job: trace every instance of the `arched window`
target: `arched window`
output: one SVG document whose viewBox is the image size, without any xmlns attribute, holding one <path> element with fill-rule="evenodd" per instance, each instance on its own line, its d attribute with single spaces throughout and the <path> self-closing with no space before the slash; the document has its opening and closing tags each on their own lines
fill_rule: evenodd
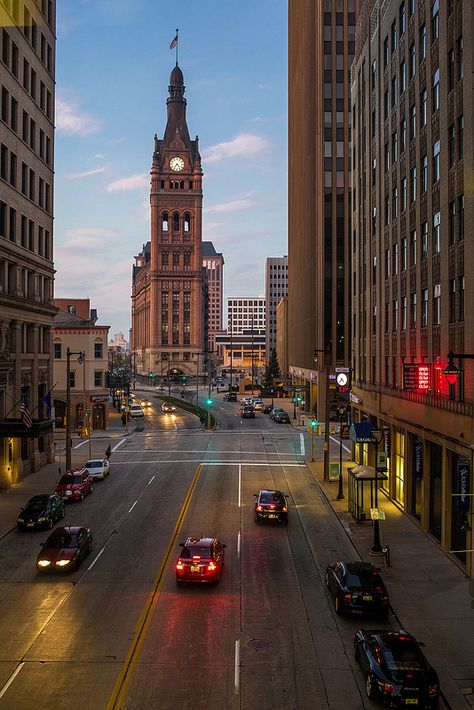
<svg viewBox="0 0 474 710">
<path fill-rule="evenodd" d="M 168 213 L 166 212 L 165 211 L 162 215 L 162 231 L 168 231 L 169 227 L 168 224 Z"/>
<path fill-rule="evenodd" d="M 189 232 L 190 230 L 190 221 L 191 221 L 189 213 L 185 213 L 184 218 L 184 230 L 185 232 Z"/>
<path fill-rule="evenodd" d="M 180 224 L 180 220 L 179 215 L 176 211 L 173 215 L 173 231 L 175 232 L 179 232 Z"/>
</svg>

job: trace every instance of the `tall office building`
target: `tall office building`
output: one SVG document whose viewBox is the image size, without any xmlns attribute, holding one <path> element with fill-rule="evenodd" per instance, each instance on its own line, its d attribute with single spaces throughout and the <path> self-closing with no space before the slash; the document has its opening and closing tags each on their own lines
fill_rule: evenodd
<svg viewBox="0 0 474 710">
<path fill-rule="evenodd" d="M 223 276 L 224 258 L 222 254 L 216 251 L 212 242 L 204 241 L 202 244 L 202 253 L 203 265 L 207 280 L 209 300 L 208 309 L 208 328 L 209 348 L 213 353 L 216 349 L 216 345 L 215 338 L 216 334 L 222 331 L 223 315 Z"/>
<path fill-rule="evenodd" d="M 14 0 L 0 0 L 0 244 L 0 487 L 7 487 L 52 460 L 52 428 L 51 411 L 43 400 L 52 388 L 51 327 L 56 310 L 53 301 L 53 195 L 56 2 L 52 0 L 25 3 Z M 22 400 L 30 415 L 19 411 Z"/>
<path fill-rule="evenodd" d="M 229 297 L 227 300 L 227 310 L 228 332 L 235 335 L 242 334 L 244 330 L 265 331 L 266 315 L 266 305 L 264 297 Z"/>
<path fill-rule="evenodd" d="M 308 389 L 306 400 L 312 408 L 317 401 L 319 417 L 324 410 L 324 387 L 318 387 L 324 372 L 323 352 L 318 353 L 318 363 L 314 359 L 314 350 L 329 350 L 330 365 L 350 365 L 350 313 L 351 151 L 350 69 L 355 47 L 355 28 L 360 0 L 322 0 L 314 3 L 303 0 L 289 0 L 289 127 L 288 316 L 288 345 L 289 369 L 296 384 Z"/>
<path fill-rule="evenodd" d="M 198 141 L 190 139 L 186 118 L 186 105 L 184 81 L 180 67 L 176 64 L 171 73 L 167 106 L 167 123 L 163 139 L 155 137 L 151 176 L 151 241 L 145 245 L 135 260 L 132 279 L 132 334 L 131 351 L 135 354 L 136 370 L 142 373 L 157 372 L 189 375 L 202 370 L 202 354 L 207 326 L 204 321 L 207 290 L 203 277 L 201 245 L 202 235 L 202 172 Z"/>
<path fill-rule="evenodd" d="M 464 41 L 474 35 L 473 3 L 461 0 L 420 2 L 394 0 L 382 3 L 365 1 L 358 29 L 357 55 L 353 67 L 353 308 L 353 420 L 368 420 L 384 431 L 384 445 L 388 458 L 388 480 L 382 484 L 389 496 L 472 574 L 472 560 L 465 550 L 472 550 L 471 516 L 474 371 L 472 359 L 474 352 L 474 242 L 465 229 L 474 213 L 474 196 L 470 187 L 474 170 L 473 53 L 464 51 Z M 374 456 L 370 445 L 356 444 L 355 459 L 362 463 Z M 449 363 L 448 350 L 458 355 Z"/>
<path fill-rule="evenodd" d="M 266 303 L 266 358 L 267 364 L 272 351 L 277 348 L 277 306 L 281 299 L 287 297 L 288 293 L 288 256 L 282 257 L 271 257 L 266 260 L 265 295 Z"/>
</svg>

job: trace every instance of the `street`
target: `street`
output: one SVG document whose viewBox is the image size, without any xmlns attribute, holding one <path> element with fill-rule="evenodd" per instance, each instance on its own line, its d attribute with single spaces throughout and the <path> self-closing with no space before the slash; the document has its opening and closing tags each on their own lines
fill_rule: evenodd
<svg viewBox="0 0 474 710">
<path fill-rule="evenodd" d="M 219 425 L 215 432 L 200 431 L 197 418 L 189 414 L 162 415 L 154 395 L 141 430 L 114 442 L 109 478 L 94 483 L 94 492 L 81 503 L 68 504 L 64 524 L 84 524 L 93 530 L 93 550 L 76 573 L 40 576 L 35 569 L 35 558 L 48 532 L 18 533 L 15 529 L 0 541 L 0 632 L 0 709 L 95 708 L 216 708 L 313 708 L 350 709 L 376 707 L 365 695 L 365 681 L 354 659 L 352 641 L 355 630 L 364 624 L 357 618 L 337 617 L 324 585 L 325 566 L 334 560 L 357 559 L 353 546 L 303 460 L 300 435 L 289 425 L 275 424 L 267 414 L 242 422 L 238 404 L 215 401 Z M 216 536 L 227 545 L 224 570 L 219 586 L 175 586 L 174 567 L 180 543 L 190 536 Z M 264 487 L 280 489 L 289 495 L 289 525 L 253 522 L 253 493 Z M 103 455 L 103 440 L 92 439 L 93 455 Z"/>
</svg>

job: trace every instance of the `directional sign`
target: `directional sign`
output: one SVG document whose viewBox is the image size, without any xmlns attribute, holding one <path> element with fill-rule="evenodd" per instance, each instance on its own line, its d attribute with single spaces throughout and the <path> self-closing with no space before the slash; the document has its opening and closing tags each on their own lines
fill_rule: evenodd
<svg viewBox="0 0 474 710">
<path fill-rule="evenodd" d="M 386 519 L 385 512 L 383 509 L 376 508 L 372 508 L 370 509 L 371 519 L 374 520 L 384 520 Z"/>
</svg>

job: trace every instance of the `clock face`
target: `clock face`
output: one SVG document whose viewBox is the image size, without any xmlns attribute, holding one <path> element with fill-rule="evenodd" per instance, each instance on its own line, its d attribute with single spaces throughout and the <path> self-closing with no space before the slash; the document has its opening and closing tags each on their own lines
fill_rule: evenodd
<svg viewBox="0 0 474 710">
<path fill-rule="evenodd" d="M 172 157 L 169 164 L 171 169 L 172 170 L 176 172 L 183 170 L 184 166 L 184 160 L 180 157 Z"/>
<path fill-rule="evenodd" d="M 338 373 L 336 379 L 338 385 L 341 386 L 346 386 L 348 382 L 348 378 L 347 374 L 343 373 Z"/>
</svg>

